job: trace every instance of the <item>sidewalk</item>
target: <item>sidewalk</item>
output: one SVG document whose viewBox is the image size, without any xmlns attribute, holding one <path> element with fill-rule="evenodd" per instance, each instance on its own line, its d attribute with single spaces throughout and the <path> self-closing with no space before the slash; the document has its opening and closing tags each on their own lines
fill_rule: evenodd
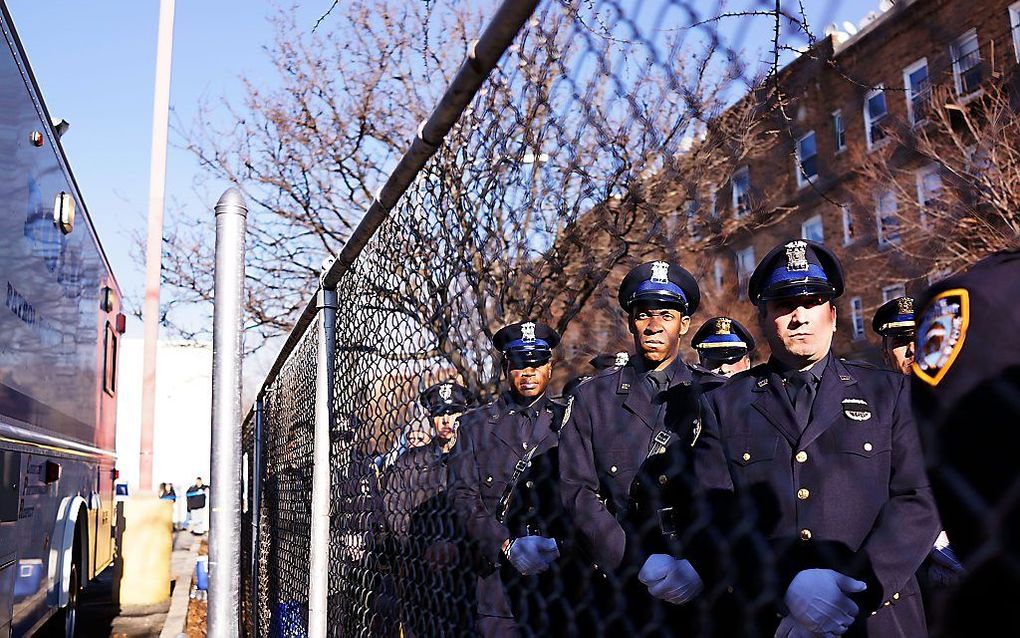
<svg viewBox="0 0 1020 638">
<path fill-rule="evenodd" d="M 109 567 L 83 592 L 79 602 L 79 629 L 82 636 L 100 638 L 157 638 L 163 636 L 174 638 L 183 633 L 192 574 L 201 537 L 194 536 L 187 532 L 177 532 L 174 536 L 174 546 L 171 561 L 171 576 L 174 580 L 171 586 L 171 601 L 155 609 L 133 610 L 122 610 L 113 600 L 113 567 Z"/>
</svg>

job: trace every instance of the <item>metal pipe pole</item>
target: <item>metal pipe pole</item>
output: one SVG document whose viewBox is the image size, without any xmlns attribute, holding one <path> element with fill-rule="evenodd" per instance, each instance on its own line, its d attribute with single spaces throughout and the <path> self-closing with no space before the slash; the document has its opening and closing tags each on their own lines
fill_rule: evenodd
<svg viewBox="0 0 1020 638">
<path fill-rule="evenodd" d="M 239 632 L 240 544 L 238 531 L 240 527 L 241 392 L 242 384 L 242 317 L 245 233 L 247 209 L 241 194 L 236 188 L 229 188 L 220 198 L 215 207 L 216 228 L 213 351 L 211 477 L 211 505 L 209 551 L 208 635 L 225 638 L 236 638 Z"/>
<path fill-rule="evenodd" d="M 317 295 L 318 321 L 318 347 L 316 376 L 315 417 L 313 439 L 313 471 L 311 505 L 311 527 L 310 531 L 308 633 L 309 638 L 326 638 L 330 529 L 330 432 L 332 421 L 332 404 L 334 380 L 335 333 L 336 329 L 337 291 L 320 288 Z"/>
<path fill-rule="evenodd" d="M 153 439 L 154 433 L 156 364 L 160 313 L 159 305 L 168 126 L 174 14 L 176 0 L 160 0 L 151 145 L 145 291 L 143 307 L 144 336 L 143 341 L 143 364 L 140 433 L 139 488 L 141 492 L 152 492 Z"/>
</svg>

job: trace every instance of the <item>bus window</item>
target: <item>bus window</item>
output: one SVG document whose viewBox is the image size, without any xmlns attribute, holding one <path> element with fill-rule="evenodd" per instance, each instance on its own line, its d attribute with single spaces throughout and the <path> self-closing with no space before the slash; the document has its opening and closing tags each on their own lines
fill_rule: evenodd
<svg viewBox="0 0 1020 638">
<path fill-rule="evenodd" d="M 103 380 L 104 391 L 111 395 L 115 392 L 116 383 L 117 341 L 117 335 L 111 323 L 107 321 L 106 325 L 104 349 L 104 371 Z"/>
</svg>

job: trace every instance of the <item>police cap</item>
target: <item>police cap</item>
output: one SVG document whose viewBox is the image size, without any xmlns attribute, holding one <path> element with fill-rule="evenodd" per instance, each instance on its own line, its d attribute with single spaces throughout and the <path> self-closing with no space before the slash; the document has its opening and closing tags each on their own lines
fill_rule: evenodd
<svg viewBox="0 0 1020 638">
<path fill-rule="evenodd" d="M 694 277 L 685 269 L 677 265 L 664 261 L 654 261 L 644 263 L 632 269 L 621 283 L 618 294 L 618 300 L 622 308 L 629 313 L 634 304 L 640 302 L 650 304 L 654 307 L 669 307 L 678 308 L 686 316 L 692 315 L 698 308 L 700 301 L 700 290 Z"/>
<path fill-rule="evenodd" d="M 908 296 L 902 296 L 890 300 L 879 307 L 874 316 L 872 323 L 872 329 L 882 337 L 903 336 L 913 336 L 915 332 L 914 299 Z"/>
<path fill-rule="evenodd" d="M 809 295 L 822 295 L 830 299 L 839 297 L 844 292 L 844 281 L 842 267 L 835 255 L 821 244 L 805 240 L 791 240 L 774 248 L 764 257 L 751 274 L 748 285 L 748 297 L 756 305 L 769 300 Z"/>
<path fill-rule="evenodd" d="M 558 344 L 560 340 L 559 334 L 553 328 L 541 323 L 528 321 L 508 325 L 500 329 L 493 337 L 493 345 L 509 363 L 542 365 L 551 359 L 552 351 Z"/>
<path fill-rule="evenodd" d="M 692 346 L 703 358 L 721 363 L 733 363 L 739 360 L 753 350 L 755 346 L 753 338 L 747 329 L 734 319 L 720 316 L 709 319 L 698 329 L 692 338 Z"/>
<path fill-rule="evenodd" d="M 438 416 L 446 414 L 464 412 L 470 407 L 471 401 L 470 394 L 467 388 L 452 382 L 443 382 L 431 386 L 420 394 L 420 403 L 424 406 L 431 416 Z"/>
<path fill-rule="evenodd" d="M 615 354 L 601 354 L 592 358 L 589 362 L 592 367 L 599 371 L 608 369 L 614 367 L 619 367 L 626 366 L 629 361 L 629 354 L 626 352 L 619 352 Z"/>
</svg>

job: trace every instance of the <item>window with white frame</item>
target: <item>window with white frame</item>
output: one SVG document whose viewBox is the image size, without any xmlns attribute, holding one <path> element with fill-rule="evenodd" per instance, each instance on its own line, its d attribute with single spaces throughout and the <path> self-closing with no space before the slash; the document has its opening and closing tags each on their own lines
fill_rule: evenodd
<svg viewBox="0 0 1020 638">
<path fill-rule="evenodd" d="M 1008 10 L 1013 44 L 1016 60 L 1020 63 L 1020 2 L 1016 2 L 1010 6 Z"/>
<path fill-rule="evenodd" d="M 860 297 L 854 297 L 850 299 L 850 313 L 852 328 L 852 336 L 854 340 L 858 340 L 864 337 L 865 331 L 865 327 L 862 301 Z"/>
<path fill-rule="evenodd" d="M 905 288 L 905 284 L 901 283 L 890 285 L 882 288 L 882 295 L 883 303 L 906 295 Z"/>
<path fill-rule="evenodd" d="M 953 63 L 953 69 L 956 91 L 959 96 L 968 96 L 977 91 L 983 78 L 983 68 L 976 29 L 972 29 L 953 42 L 950 52 Z"/>
<path fill-rule="evenodd" d="M 798 187 L 803 187 L 816 177 L 818 172 L 817 159 L 817 151 L 816 140 L 814 131 L 810 131 L 798 139 L 796 147 L 797 167 L 797 179 Z"/>
<path fill-rule="evenodd" d="M 907 106 L 908 119 L 911 125 L 926 120 L 930 102 L 930 87 L 927 60 L 923 58 L 904 69 L 903 74 Z"/>
<path fill-rule="evenodd" d="M 917 199 L 920 210 L 920 221 L 923 226 L 927 226 L 929 214 L 933 213 L 938 205 L 943 186 L 937 167 L 932 164 L 916 172 L 916 179 Z"/>
<path fill-rule="evenodd" d="M 820 243 L 824 243 L 824 237 L 822 217 L 820 214 L 811 217 L 803 222 L 801 226 L 801 235 L 802 239 L 808 240 Z"/>
<path fill-rule="evenodd" d="M 746 294 L 746 288 L 748 280 L 756 265 L 755 261 L 754 248 L 752 245 L 736 251 L 736 261 L 739 289 L 739 293 L 742 295 Z"/>
<path fill-rule="evenodd" d="M 900 221 L 897 215 L 897 201 L 895 191 L 887 190 L 877 194 L 875 200 L 878 244 L 881 248 L 900 241 Z"/>
<path fill-rule="evenodd" d="M 731 184 L 732 206 L 737 218 L 740 218 L 750 212 L 750 186 L 749 171 L 748 167 L 742 167 L 734 173 L 731 179 Z"/>
<path fill-rule="evenodd" d="M 846 148 L 845 124 L 841 110 L 837 110 L 832 113 L 832 123 L 834 134 L 835 153 L 838 153 Z"/>
<path fill-rule="evenodd" d="M 884 121 L 888 115 L 885 95 L 883 86 L 867 92 L 864 102 L 864 116 L 867 148 L 871 150 L 875 145 L 886 137 L 886 133 L 883 127 Z"/>
<path fill-rule="evenodd" d="M 841 211 L 843 234 L 843 244 L 848 245 L 854 242 L 856 237 L 853 215 L 850 205 L 844 204 L 840 206 Z"/>
<path fill-rule="evenodd" d="M 725 279 L 725 261 L 721 258 L 716 258 L 714 265 L 714 281 L 716 290 L 721 292 Z"/>
</svg>

